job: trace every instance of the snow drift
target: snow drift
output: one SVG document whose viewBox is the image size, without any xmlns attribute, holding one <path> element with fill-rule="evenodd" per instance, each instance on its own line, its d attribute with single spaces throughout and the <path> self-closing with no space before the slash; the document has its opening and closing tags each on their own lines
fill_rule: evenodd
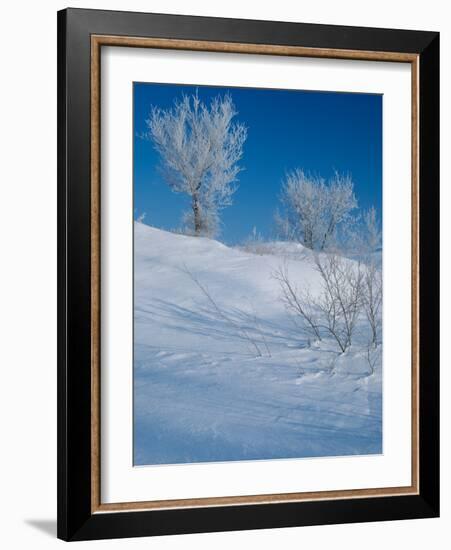
<svg viewBox="0 0 451 550">
<path fill-rule="evenodd" d="M 363 352 L 352 347 L 343 355 L 327 340 L 318 345 L 307 340 L 285 309 L 274 273 L 284 264 L 298 283 L 319 289 L 320 282 L 309 250 L 295 243 L 273 243 L 268 254 L 253 254 L 229 247 L 210 239 L 173 234 L 135 222 L 134 282 L 134 464 L 140 465 L 218 461 L 292 458 L 373 454 L 382 452 L 382 403 L 381 364 L 370 376 Z"/>
</svg>

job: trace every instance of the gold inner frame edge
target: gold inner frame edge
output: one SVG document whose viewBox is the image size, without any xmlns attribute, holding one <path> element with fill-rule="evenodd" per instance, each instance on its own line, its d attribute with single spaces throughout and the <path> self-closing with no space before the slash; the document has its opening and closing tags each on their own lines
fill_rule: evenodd
<svg viewBox="0 0 451 550">
<path fill-rule="evenodd" d="M 410 53 L 351 50 L 274 45 L 118 36 L 108 35 L 91 35 L 91 42 L 91 197 L 91 513 L 102 513 L 139 510 L 158 510 L 176 508 L 191 508 L 219 506 L 279 503 L 395 496 L 419 494 L 419 274 L 419 69 L 419 55 Z M 100 448 L 100 205 L 101 185 L 100 162 L 100 82 L 101 78 L 100 51 L 102 46 L 110 46 L 270 55 L 409 63 L 411 67 L 411 173 L 412 183 L 411 187 L 412 283 L 411 297 L 412 313 L 412 416 L 411 420 L 412 438 L 412 478 L 410 486 L 309 492 L 162 500 L 135 502 L 101 503 Z"/>
</svg>

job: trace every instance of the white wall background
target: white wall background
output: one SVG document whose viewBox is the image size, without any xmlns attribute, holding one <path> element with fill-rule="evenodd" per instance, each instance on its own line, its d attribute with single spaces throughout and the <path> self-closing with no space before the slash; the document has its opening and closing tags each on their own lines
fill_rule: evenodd
<svg viewBox="0 0 451 550">
<path fill-rule="evenodd" d="M 68 5 L 60 1 L 33 2 L 25 1 L 2 5 L 2 30 L 0 104 L 0 237 L 0 335 L 0 442 L 0 541 L 3 548 L 52 548 L 62 544 L 56 537 L 56 11 Z M 441 32 L 442 229 L 442 282 L 451 280 L 450 154 L 451 142 L 450 110 L 451 24 L 446 2 L 439 0 L 399 2 L 380 0 L 371 3 L 357 0 L 322 0 L 302 3 L 289 0 L 247 2 L 232 0 L 223 3 L 200 0 L 109 1 L 71 0 L 71 7 L 81 7 L 323 23 L 435 30 Z M 451 533 L 451 401 L 449 395 L 451 355 L 449 347 L 450 317 L 445 311 L 450 309 L 450 285 L 445 283 L 442 288 L 442 519 L 428 520 L 212 534 L 83 543 L 83 547 L 142 548 L 151 544 L 154 549 L 264 548 L 322 548 L 330 545 L 339 548 L 367 550 L 401 546 L 410 549 L 443 548 Z"/>
</svg>

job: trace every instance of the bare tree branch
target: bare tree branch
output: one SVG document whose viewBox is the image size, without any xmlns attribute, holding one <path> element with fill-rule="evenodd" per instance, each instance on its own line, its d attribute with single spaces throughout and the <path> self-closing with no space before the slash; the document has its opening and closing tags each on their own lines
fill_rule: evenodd
<svg viewBox="0 0 451 550">
<path fill-rule="evenodd" d="M 317 339 L 321 341 L 321 332 L 324 331 L 333 337 L 342 353 L 351 346 L 357 322 L 362 310 L 364 302 L 364 273 L 361 262 L 352 262 L 334 254 L 326 255 L 317 254 L 315 258 L 315 268 L 321 277 L 322 290 L 319 294 L 313 295 L 308 287 L 302 290 L 297 289 L 289 276 L 286 267 L 280 268 L 274 275 L 279 282 L 283 300 L 287 309 L 303 319 L 307 331 L 313 333 Z"/>
</svg>

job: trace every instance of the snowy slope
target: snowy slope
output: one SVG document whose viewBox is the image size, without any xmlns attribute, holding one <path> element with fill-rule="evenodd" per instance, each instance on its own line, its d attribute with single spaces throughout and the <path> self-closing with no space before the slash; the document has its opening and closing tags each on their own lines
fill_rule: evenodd
<svg viewBox="0 0 451 550">
<path fill-rule="evenodd" d="M 274 243 L 272 255 L 255 255 L 228 247 L 214 240 L 176 235 L 135 222 L 135 362 L 134 367 L 135 465 L 149 464 L 261 459 L 381 453 L 381 369 L 379 364 L 374 375 L 368 377 L 368 366 L 361 353 L 349 351 L 342 357 L 331 344 L 324 343 L 321 348 L 309 346 L 280 301 L 280 287 L 273 274 L 285 263 L 298 284 L 308 283 L 312 289 L 319 288 L 318 274 L 314 271 L 310 251 L 292 243 Z M 200 286 L 213 298 L 213 303 Z"/>
</svg>

